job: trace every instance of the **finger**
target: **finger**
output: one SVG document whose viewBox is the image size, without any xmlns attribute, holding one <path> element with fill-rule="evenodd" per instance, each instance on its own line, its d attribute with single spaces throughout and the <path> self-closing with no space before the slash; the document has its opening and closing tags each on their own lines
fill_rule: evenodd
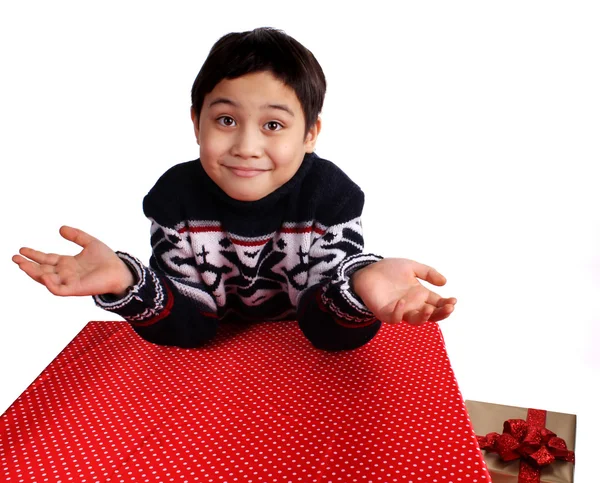
<svg viewBox="0 0 600 483">
<path fill-rule="evenodd" d="M 58 296 L 65 296 L 72 295 L 72 291 L 71 287 L 67 284 L 63 284 L 59 275 L 55 273 L 46 273 L 40 277 L 42 282 L 51 293 Z"/>
<path fill-rule="evenodd" d="M 43 273 L 39 264 L 35 263 L 17 255 L 13 256 L 13 260 L 19 267 L 23 271 L 31 278 L 37 282 L 42 284 L 40 278 Z"/>
<path fill-rule="evenodd" d="M 55 266 L 45 264 L 41 265 L 37 263 L 31 261 L 19 255 L 16 255 L 11 259 L 20 266 L 19 267 L 29 275 L 38 277 L 45 273 L 55 273 L 56 271 Z"/>
<path fill-rule="evenodd" d="M 45 285 L 50 292 L 55 295 L 60 295 L 58 294 L 60 283 L 60 278 L 57 274 L 53 274 L 47 273 L 40 276 L 41 283 Z"/>
<path fill-rule="evenodd" d="M 390 319 L 390 323 L 398 323 L 402 322 L 406 308 L 406 301 L 403 299 L 399 299 L 401 300 L 398 300 L 394 308 L 394 310 Z"/>
<path fill-rule="evenodd" d="M 437 322 L 446 319 L 454 310 L 454 305 L 452 304 L 448 304 L 436 309 L 433 313 L 429 320 L 433 322 Z"/>
<path fill-rule="evenodd" d="M 441 298 L 437 305 L 438 307 L 442 307 L 444 305 L 454 305 L 457 303 L 457 299 L 453 297 L 451 298 Z"/>
<path fill-rule="evenodd" d="M 400 323 L 402 320 L 405 308 L 405 300 L 396 300 L 398 301 L 391 302 L 380 311 L 374 314 L 377 318 L 383 322 L 392 324 L 396 323 Z"/>
<path fill-rule="evenodd" d="M 436 270 L 429 266 L 413 261 L 413 265 L 412 267 L 414 272 L 417 277 L 430 283 L 437 286 L 443 286 L 446 282 L 446 278 Z"/>
<path fill-rule="evenodd" d="M 448 304 L 454 305 L 457 301 L 457 299 L 453 297 L 451 298 L 443 298 L 438 294 L 432 291 L 429 291 L 425 302 L 435 307 L 442 307 Z"/>
<path fill-rule="evenodd" d="M 12 261 L 18 265 L 27 261 L 23 256 L 19 255 L 13 255 L 12 260 Z"/>
<path fill-rule="evenodd" d="M 62 237 L 70 241 L 75 243 L 84 248 L 96 239 L 84 231 L 79 229 L 71 227 L 65 225 L 61 227 L 59 231 Z"/>
<path fill-rule="evenodd" d="M 421 325 L 421 315 L 419 311 L 417 310 L 413 310 L 405 313 L 404 316 L 403 320 L 408 323 L 416 326 Z"/>
<path fill-rule="evenodd" d="M 19 250 L 20 254 L 39 264 L 56 265 L 60 257 L 59 255 L 51 253 L 46 253 L 29 248 L 24 247 Z"/>
<path fill-rule="evenodd" d="M 421 310 L 415 310 L 407 312 L 404 316 L 404 321 L 408 322 L 409 324 L 418 326 L 423 324 L 429 320 L 434 312 L 435 309 L 431 306 L 425 304 Z"/>
<path fill-rule="evenodd" d="M 457 299 L 455 298 L 441 298 L 441 297 L 435 301 L 435 303 L 430 302 L 428 298 L 427 303 L 429 303 L 435 307 L 440 308 L 446 306 L 444 305 L 449 305 L 453 306 L 457 303 Z"/>
</svg>

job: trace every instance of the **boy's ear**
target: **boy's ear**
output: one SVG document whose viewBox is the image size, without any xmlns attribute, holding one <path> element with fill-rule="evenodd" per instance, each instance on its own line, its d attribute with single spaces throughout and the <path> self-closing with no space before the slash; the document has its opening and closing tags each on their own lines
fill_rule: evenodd
<svg viewBox="0 0 600 483">
<path fill-rule="evenodd" d="M 308 153 L 313 153 L 317 139 L 321 129 L 321 120 L 320 115 L 317 120 L 313 126 L 309 130 L 306 136 L 304 144 L 305 146 L 305 151 Z"/>
<path fill-rule="evenodd" d="M 191 118 L 194 125 L 194 129 L 195 135 L 197 142 L 198 146 L 200 144 L 199 131 L 199 117 L 196 113 L 193 106 L 191 106 L 190 111 Z"/>
</svg>

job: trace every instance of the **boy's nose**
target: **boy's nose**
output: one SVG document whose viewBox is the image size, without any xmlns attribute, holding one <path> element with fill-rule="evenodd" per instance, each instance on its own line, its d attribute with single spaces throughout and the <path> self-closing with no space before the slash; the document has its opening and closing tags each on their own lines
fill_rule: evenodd
<svg viewBox="0 0 600 483">
<path fill-rule="evenodd" d="M 260 157 L 262 152 L 262 138 L 260 134 L 251 129 L 242 129 L 244 130 L 239 130 L 232 147 L 232 154 L 244 158 Z"/>
</svg>

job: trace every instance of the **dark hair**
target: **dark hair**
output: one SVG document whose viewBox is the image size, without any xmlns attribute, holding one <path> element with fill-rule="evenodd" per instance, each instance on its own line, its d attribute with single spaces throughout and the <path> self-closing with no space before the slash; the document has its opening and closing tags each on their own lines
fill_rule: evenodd
<svg viewBox="0 0 600 483">
<path fill-rule="evenodd" d="M 305 133 L 314 125 L 323 106 L 326 88 L 326 80 L 321 67 L 312 53 L 296 40 L 279 29 L 265 27 L 239 33 L 229 33 L 220 38 L 213 46 L 194 82 L 191 93 L 193 109 L 199 117 L 205 96 L 212 91 L 222 79 L 233 79 L 254 72 L 268 71 L 295 91 L 302 107 L 306 122 Z"/>
</svg>

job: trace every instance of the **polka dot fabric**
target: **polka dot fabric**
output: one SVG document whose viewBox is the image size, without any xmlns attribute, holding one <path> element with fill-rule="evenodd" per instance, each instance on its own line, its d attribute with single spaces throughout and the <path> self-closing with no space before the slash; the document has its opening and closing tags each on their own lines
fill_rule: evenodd
<svg viewBox="0 0 600 483">
<path fill-rule="evenodd" d="M 90 322 L 0 418 L 0 481 L 13 483 L 32 482 L 207 482 L 381 482 L 484 483 L 490 480 L 446 353 L 442 336 L 437 324 L 383 326 L 376 338 L 364 347 L 348 352 L 323 352 L 312 347 L 294 322 L 261 323 L 245 327 L 224 325 L 212 344 L 192 350 L 152 345 L 135 334 L 127 322 Z"/>
</svg>

